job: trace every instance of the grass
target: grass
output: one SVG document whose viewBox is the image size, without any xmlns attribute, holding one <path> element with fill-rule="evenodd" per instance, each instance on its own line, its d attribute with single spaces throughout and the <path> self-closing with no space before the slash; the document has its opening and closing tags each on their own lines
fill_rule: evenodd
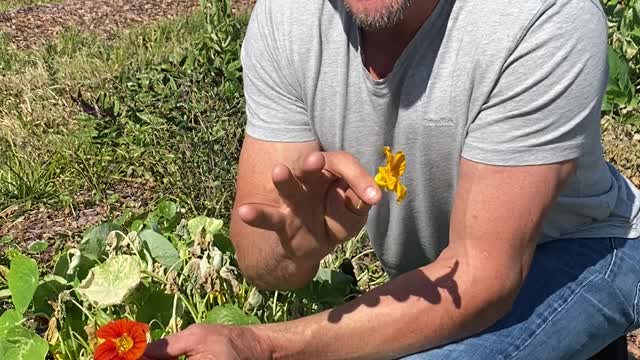
<svg viewBox="0 0 640 360">
<path fill-rule="evenodd" d="M 11 10 L 27 6 L 43 4 L 54 3 L 59 3 L 63 0 L 3 0 L 0 4 L 0 12 L 5 11 Z"/>
<path fill-rule="evenodd" d="M 244 125 L 242 83 L 237 59 L 247 17 L 229 17 L 225 8 L 210 8 L 195 15 L 163 21 L 151 26 L 135 29 L 109 42 L 76 30 L 67 32 L 59 39 L 35 50 L 18 50 L 3 38 L 0 52 L 0 151 L 5 158 L 0 167 L 0 195 L 0 208 L 36 200 L 58 207 L 71 195 L 90 188 L 97 202 L 104 201 L 107 193 L 116 184 L 127 181 L 144 182 L 165 194 L 186 203 L 192 211 L 225 218 L 231 205 L 236 166 Z M 55 160 L 55 177 L 47 170 Z M 18 173 L 30 173 L 32 177 L 16 176 L 16 168 Z M 211 36 L 215 30 L 220 37 Z"/>
</svg>

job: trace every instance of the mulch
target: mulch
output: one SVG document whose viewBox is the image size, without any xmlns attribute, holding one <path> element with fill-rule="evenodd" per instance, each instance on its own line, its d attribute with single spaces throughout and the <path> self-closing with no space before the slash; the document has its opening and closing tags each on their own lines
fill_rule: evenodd
<svg viewBox="0 0 640 360">
<path fill-rule="evenodd" d="M 199 7 L 199 0 L 68 0 L 63 3 L 37 5 L 20 8 L 0 14 L 0 31 L 4 32 L 12 42 L 21 48 L 33 48 L 58 36 L 66 30 L 75 29 L 93 32 L 100 36 L 111 37 L 117 30 L 150 22 L 157 19 L 171 17 L 190 12 Z"/>
<path fill-rule="evenodd" d="M 10 235 L 15 245 L 25 250 L 35 241 L 45 241 L 50 245 L 47 250 L 39 254 L 31 254 L 39 263 L 44 265 L 49 264 L 58 249 L 75 246 L 86 230 L 98 225 L 110 218 L 114 219 L 121 215 L 125 209 L 134 214 L 142 213 L 147 210 L 152 202 L 159 197 L 151 184 L 130 183 L 122 182 L 107 191 L 107 197 L 116 196 L 112 202 L 102 201 L 98 202 L 94 200 L 93 192 L 86 190 L 75 194 L 73 201 L 75 206 L 59 209 L 42 206 L 31 208 L 26 208 L 22 205 L 10 207 L 0 211 L 0 236 Z M 0 255 L 3 254 L 2 244 L 0 244 Z"/>
</svg>

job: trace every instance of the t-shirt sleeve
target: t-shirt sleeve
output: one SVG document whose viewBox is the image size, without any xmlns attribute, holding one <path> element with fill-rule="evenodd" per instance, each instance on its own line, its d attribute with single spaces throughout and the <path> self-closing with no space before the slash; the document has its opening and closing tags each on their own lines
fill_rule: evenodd
<svg viewBox="0 0 640 360">
<path fill-rule="evenodd" d="M 262 0 L 257 2 L 251 17 L 241 50 L 241 60 L 243 69 L 244 92 L 246 103 L 247 124 L 246 129 L 247 134 L 255 138 L 268 141 L 299 142 L 314 140 L 315 137 L 304 102 L 301 97 L 299 84 L 296 80 L 293 67 L 287 56 L 286 48 L 287 44 L 286 34 L 279 34 L 277 20 L 271 14 L 271 0 Z"/>
<path fill-rule="evenodd" d="M 599 5 L 590 1 L 559 1 L 555 4 L 574 4 L 572 9 L 553 7 L 539 17 L 522 36 L 518 44 L 505 63 L 496 84 L 474 120 L 469 126 L 462 153 L 463 158 L 487 164 L 508 166 L 548 164 L 577 158 L 589 151 L 594 151 L 588 147 L 599 146 L 600 109 L 603 95 L 608 80 L 607 59 L 607 23 Z"/>
</svg>

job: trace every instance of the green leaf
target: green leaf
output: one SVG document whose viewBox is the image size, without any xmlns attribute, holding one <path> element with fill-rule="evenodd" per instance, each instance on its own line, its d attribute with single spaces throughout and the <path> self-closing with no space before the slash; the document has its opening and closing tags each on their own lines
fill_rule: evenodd
<svg viewBox="0 0 640 360">
<path fill-rule="evenodd" d="M 136 287 L 140 283 L 141 277 L 141 270 L 138 258 L 133 256 L 123 255 L 119 255 L 109 259 L 104 263 L 91 269 L 86 279 L 82 282 L 78 288 L 78 292 L 85 298 L 100 307 L 122 304 L 125 299 Z"/>
<path fill-rule="evenodd" d="M 328 306 L 334 306 L 344 303 L 344 299 L 351 293 L 353 279 L 349 276 L 341 272 L 325 268 L 320 268 L 313 280 L 303 288 L 295 291 L 297 295 L 310 301 Z"/>
<path fill-rule="evenodd" d="M 630 68 L 624 56 L 610 46 L 608 52 L 609 77 L 606 95 L 606 101 L 610 103 L 621 105 L 625 105 L 633 98 L 635 91 L 633 84 L 630 78 Z"/>
<path fill-rule="evenodd" d="M 203 231 L 208 234 L 215 235 L 222 229 L 223 224 L 224 224 L 222 220 L 210 218 L 204 216 L 200 216 L 193 219 L 189 220 L 187 227 L 191 236 L 194 240 L 199 236 L 200 236 Z"/>
<path fill-rule="evenodd" d="M 100 225 L 94 228 L 84 236 L 79 246 L 80 249 L 84 255 L 92 259 L 97 260 L 101 259 L 105 253 L 107 236 L 113 231 L 121 230 L 120 226 L 114 223 L 108 222 Z"/>
<path fill-rule="evenodd" d="M 237 325 L 246 325 L 259 324 L 260 322 L 255 316 L 246 314 L 242 309 L 230 304 L 224 304 L 226 305 L 216 306 L 208 313 L 204 323 L 214 324 Z"/>
<path fill-rule="evenodd" d="M 163 328 L 167 327 L 173 315 L 174 296 L 166 293 L 161 287 L 154 285 L 150 285 L 140 284 L 129 298 L 128 302 L 136 307 L 135 318 L 138 321 Z M 176 315 L 179 319 L 184 311 L 184 307 L 180 299 L 177 299 L 176 308 Z"/>
<path fill-rule="evenodd" d="M 179 269 L 181 264 L 181 259 L 179 253 L 165 237 L 151 230 L 144 230 L 139 235 L 140 239 L 146 244 L 152 257 L 161 264 L 168 268 Z"/>
<path fill-rule="evenodd" d="M 224 253 L 235 254 L 235 250 L 231 241 L 226 235 L 219 233 L 214 236 L 214 243 L 217 248 L 222 252 Z"/>
<path fill-rule="evenodd" d="M 18 325 L 8 327 L 5 331 L 0 330 L 0 358 L 8 360 L 41 360 L 45 359 L 49 349 L 48 343 L 34 332 Z"/>
<path fill-rule="evenodd" d="M 163 201 L 163 202 L 159 204 L 157 210 L 159 214 L 160 215 L 166 219 L 170 220 L 172 219 L 176 216 L 177 210 L 177 206 L 174 202 L 170 201 Z"/>
<path fill-rule="evenodd" d="M 0 339 L 5 338 L 7 332 L 9 328 L 19 325 L 22 320 L 22 316 L 19 312 L 14 309 L 9 309 L 0 315 Z"/>
<path fill-rule="evenodd" d="M 12 300 L 15 307 L 18 312 L 23 313 L 26 311 L 32 299 L 37 287 L 39 274 L 37 263 L 32 259 L 19 253 L 12 258 L 8 278 L 8 286 L 12 294 Z"/>
<path fill-rule="evenodd" d="M 32 253 L 40 253 L 44 251 L 48 248 L 48 243 L 44 241 L 38 240 L 39 241 L 35 241 L 29 246 L 28 251 Z"/>
<path fill-rule="evenodd" d="M 58 295 L 64 291 L 67 285 L 67 281 L 61 277 L 53 275 L 46 275 L 43 280 L 38 286 L 35 293 L 33 301 L 34 309 L 34 314 L 45 317 L 49 320 L 53 315 L 54 310 L 49 303 L 49 301 L 56 302 L 58 298 Z"/>
<path fill-rule="evenodd" d="M 77 279 L 81 281 L 85 279 L 89 272 L 97 263 L 96 259 L 91 259 L 85 256 L 81 252 L 78 256 L 77 249 L 68 251 L 68 252 L 60 255 L 55 264 L 53 274 L 62 277 L 68 282 L 72 282 Z"/>
<path fill-rule="evenodd" d="M 13 239 L 13 236 L 11 234 L 7 234 L 0 237 L 0 244 L 6 244 L 10 243 Z"/>
<path fill-rule="evenodd" d="M 144 222 L 141 220 L 135 220 L 131 223 L 130 228 L 131 231 L 140 232 L 144 227 Z"/>
<path fill-rule="evenodd" d="M 44 359 L 48 351 L 48 345 L 46 341 L 31 331 L 21 326 L 22 316 L 18 311 L 11 309 L 4 312 L 0 317 L 0 358 L 10 360 L 40 360 Z"/>
</svg>

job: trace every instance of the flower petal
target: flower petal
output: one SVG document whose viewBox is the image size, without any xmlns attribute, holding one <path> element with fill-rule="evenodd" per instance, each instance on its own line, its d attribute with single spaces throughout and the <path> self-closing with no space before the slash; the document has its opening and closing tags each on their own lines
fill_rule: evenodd
<svg viewBox="0 0 640 360">
<path fill-rule="evenodd" d="M 374 179 L 374 180 L 378 186 L 382 188 L 386 188 L 386 183 L 387 185 L 386 178 L 382 173 L 381 167 L 379 171 L 376 175 Z"/>
<path fill-rule="evenodd" d="M 120 357 L 117 349 L 114 343 L 108 340 L 98 345 L 94 352 L 94 360 L 119 360 Z"/>
<path fill-rule="evenodd" d="M 399 184 L 401 183 L 399 181 L 396 188 L 395 187 L 395 192 L 397 196 L 397 198 L 396 200 L 398 204 L 402 202 L 406 196 L 407 194 L 407 188 L 403 185 Z"/>
<path fill-rule="evenodd" d="M 119 320 L 113 321 L 99 328 L 96 332 L 96 337 L 101 339 L 110 340 L 114 340 L 122 336 L 126 332 L 125 325 L 126 319 Z"/>
<path fill-rule="evenodd" d="M 393 172 L 397 177 L 401 176 L 404 172 L 406 167 L 406 159 L 404 153 L 400 151 L 394 155 L 390 166 Z"/>
<path fill-rule="evenodd" d="M 386 158 L 387 162 L 388 164 L 392 158 L 393 154 L 392 155 L 391 148 L 388 146 L 384 146 L 383 151 L 384 154 Z"/>
<path fill-rule="evenodd" d="M 145 351 L 147 345 L 146 341 L 141 343 L 139 342 L 134 344 L 132 348 L 130 350 L 123 354 L 123 359 L 130 360 L 137 360 L 141 358 Z"/>
</svg>

